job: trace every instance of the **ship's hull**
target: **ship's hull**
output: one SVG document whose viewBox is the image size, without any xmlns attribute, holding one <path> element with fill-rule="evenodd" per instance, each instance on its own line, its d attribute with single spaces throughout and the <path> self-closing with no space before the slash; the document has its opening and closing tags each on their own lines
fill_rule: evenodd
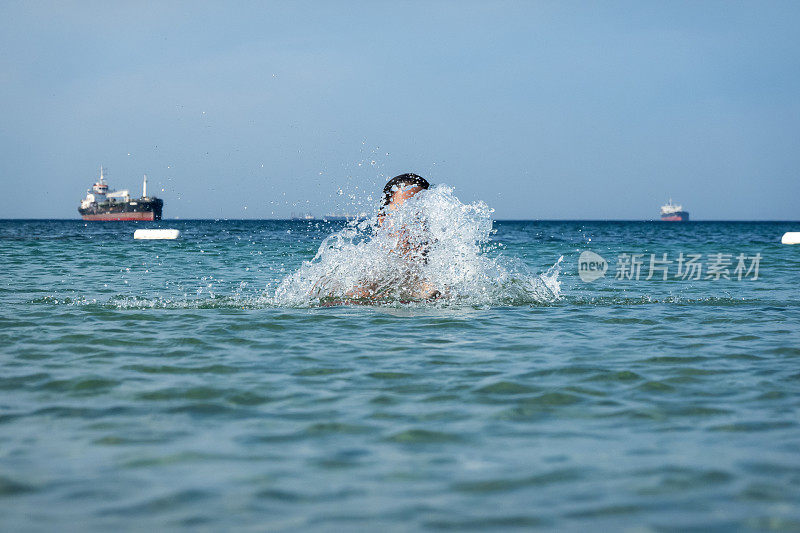
<svg viewBox="0 0 800 533">
<path fill-rule="evenodd" d="M 79 208 L 78 210 L 84 220 L 89 221 L 157 221 L 162 219 L 163 200 L 157 198 L 153 198 L 148 200 L 138 200 L 127 202 L 116 202 L 112 204 L 105 204 L 93 205 L 87 208 Z"/>
<path fill-rule="evenodd" d="M 678 212 L 661 215 L 661 220 L 664 221 L 689 221 L 689 213 L 685 211 L 680 211 Z"/>
<path fill-rule="evenodd" d="M 88 214 L 82 215 L 82 219 L 86 221 L 152 221 L 156 220 L 154 212 L 133 212 L 131 213 L 110 213 Z"/>
</svg>

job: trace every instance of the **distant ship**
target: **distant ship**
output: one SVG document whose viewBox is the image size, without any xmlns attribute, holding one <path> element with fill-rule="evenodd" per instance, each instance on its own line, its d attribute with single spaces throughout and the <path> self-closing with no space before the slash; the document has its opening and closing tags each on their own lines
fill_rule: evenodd
<svg viewBox="0 0 800 533">
<path fill-rule="evenodd" d="M 326 222 L 338 222 L 343 221 L 347 222 L 361 220 L 367 218 L 367 212 L 362 212 L 357 214 L 353 214 L 348 212 L 343 212 L 341 213 L 331 213 L 323 216 L 322 220 Z"/>
<path fill-rule="evenodd" d="M 132 199 L 127 189 L 118 191 L 111 190 L 105 180 L 103 167 L 100 167 L 100 179 L 87 192 L 86 198 L 82 200 L 78 210 L 84 221 L 156 221 L 162 219 L 163 199 L 147 196 L 147 175 L 144 176 L 142 198 Z"/>
<path fill-rule="evenodd" d="M 683 210 L 681 205 L 672 204 L 672 199 L 670 198 L 668 203 L 661 207 L 661 221 L 689 221 L 689 212 Z"/>
</svg>

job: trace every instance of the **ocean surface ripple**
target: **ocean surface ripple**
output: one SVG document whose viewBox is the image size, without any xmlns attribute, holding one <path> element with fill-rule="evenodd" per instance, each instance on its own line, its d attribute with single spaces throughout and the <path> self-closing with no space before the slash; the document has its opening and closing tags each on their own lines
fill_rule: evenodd
<svg viewBox="0 0 800 533">
<path fill-rule="evenodd" d="M 278 297 L 319 250 L 327 237 L 349 229 L 341 223 L 298 221 L 164 221 L 156 225 L 181 229 L 182 238 L 173 242 L 133 242 L 134 223 L 88 225 L 77 221 L 0 221 L 0 342 L 0 528 L 6 531 L 144 529 L 315 531 L 503 530 L 800 531 L 800 297 L 800 247 L 781 246 L 780 234 L 793 228 L 781 223 L 499 222 L 484 228 L 485 242 L 461 253 L 530 281 L 548 273 L 559 285 L 530 297 L 465 298 L 448 302 L 393 301 L 385 305 L 327 305 Z M 614 279 L 613 264 L 605 278 L 587 284 L 578 278 L 578 256 L 588 249 L 614 262 L 620 253 L 763 255 L 758 280 Z"/>
</svg>

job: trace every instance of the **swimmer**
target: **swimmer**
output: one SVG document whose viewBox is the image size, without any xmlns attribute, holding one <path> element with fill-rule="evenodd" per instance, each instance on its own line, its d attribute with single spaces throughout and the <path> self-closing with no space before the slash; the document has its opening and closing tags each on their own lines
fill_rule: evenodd
<svg viewBox="0 0 800 533">
<path fill-rule="evenodd" d="M 392 178 L 384 187 L 381 201 L 381 205 L 379 213 L 379 223 L 382 224 L 387 213 L 396 210 L 407 200 L 423 190 L 428 189 L 430 185 L 427 180 L 415 174 L 407 173 Z"/>
<path fill-rule="evenodd" d="M 383 190 L 380 208 L 377 219 L 379 228 L 388 230 L 390 235 L 397 239 L 397 246 L 391 251 L 410 259 L 415 255 L 424 260 L 427 253 L 428 243 L 422 242 L 412 246 L 409 236 L 409 231 L 404 227 L 393 228 L 392 213 L 398 209 L 408 200 L 420 192 L 429 188 L 429 183 L 423 178 L 415 174 L 408 173 L 394 177 L 386 184 Z"/>
<path fill-rule="evenodd" d="M 425 242 L 413 245 L 408 237 L 408 232 L 400 228 L 392 228 L 392 214 L 409 199 L 430 187 L 429 182 L 417 174 L 407 173 L 393 178 L 384 186 L 379 213 L 377 219 L 379 228 L 386 229 L 398 239 L 397 247 L 389 252 L 399 254 L 413 263 L 418 262 L 425 263 L 429 244 Z M 441 293 L 433 287 L 431 283 L 420 278 L 413 272 L 419 265 L 410 264 L 407 279 L 402 281 L 402 285 L 411 288 L 411 295 L 416 299 L 435 299 L 440 297 Z M 359 298 L 375 298 L 380 296 L 382 292 L 377 282 L 362 284 L 348 292 L 348 296 Z"/>
</svg>

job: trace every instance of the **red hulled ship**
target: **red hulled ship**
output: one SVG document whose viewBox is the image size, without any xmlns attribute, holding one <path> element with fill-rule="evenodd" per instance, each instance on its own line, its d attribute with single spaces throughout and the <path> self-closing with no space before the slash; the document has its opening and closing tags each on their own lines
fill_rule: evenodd
<svg viewBox="0 0 800 533">
<path fill-rule="evenodd" d="M 82 200 L 78 210 L 84 220 L 91 221 L 147 221 L 162 220 L 163 199 L 147 196 L 147 175 L 144 176 L 142 197 L 137 199 L 131 198 L 128 190 L 113 191 L 105 181 L 103 167 L 101 167 L 99 180 L 87 192 L 86 198 Z"/>
<path fill-rule="evenodd" d="M 689 221 L 689 213 L 683 210 L 681 205 L 672 204 L 672 199 L 670 198 L 668 203 L 661 207 L 661 221 Z"/>
</svg>

